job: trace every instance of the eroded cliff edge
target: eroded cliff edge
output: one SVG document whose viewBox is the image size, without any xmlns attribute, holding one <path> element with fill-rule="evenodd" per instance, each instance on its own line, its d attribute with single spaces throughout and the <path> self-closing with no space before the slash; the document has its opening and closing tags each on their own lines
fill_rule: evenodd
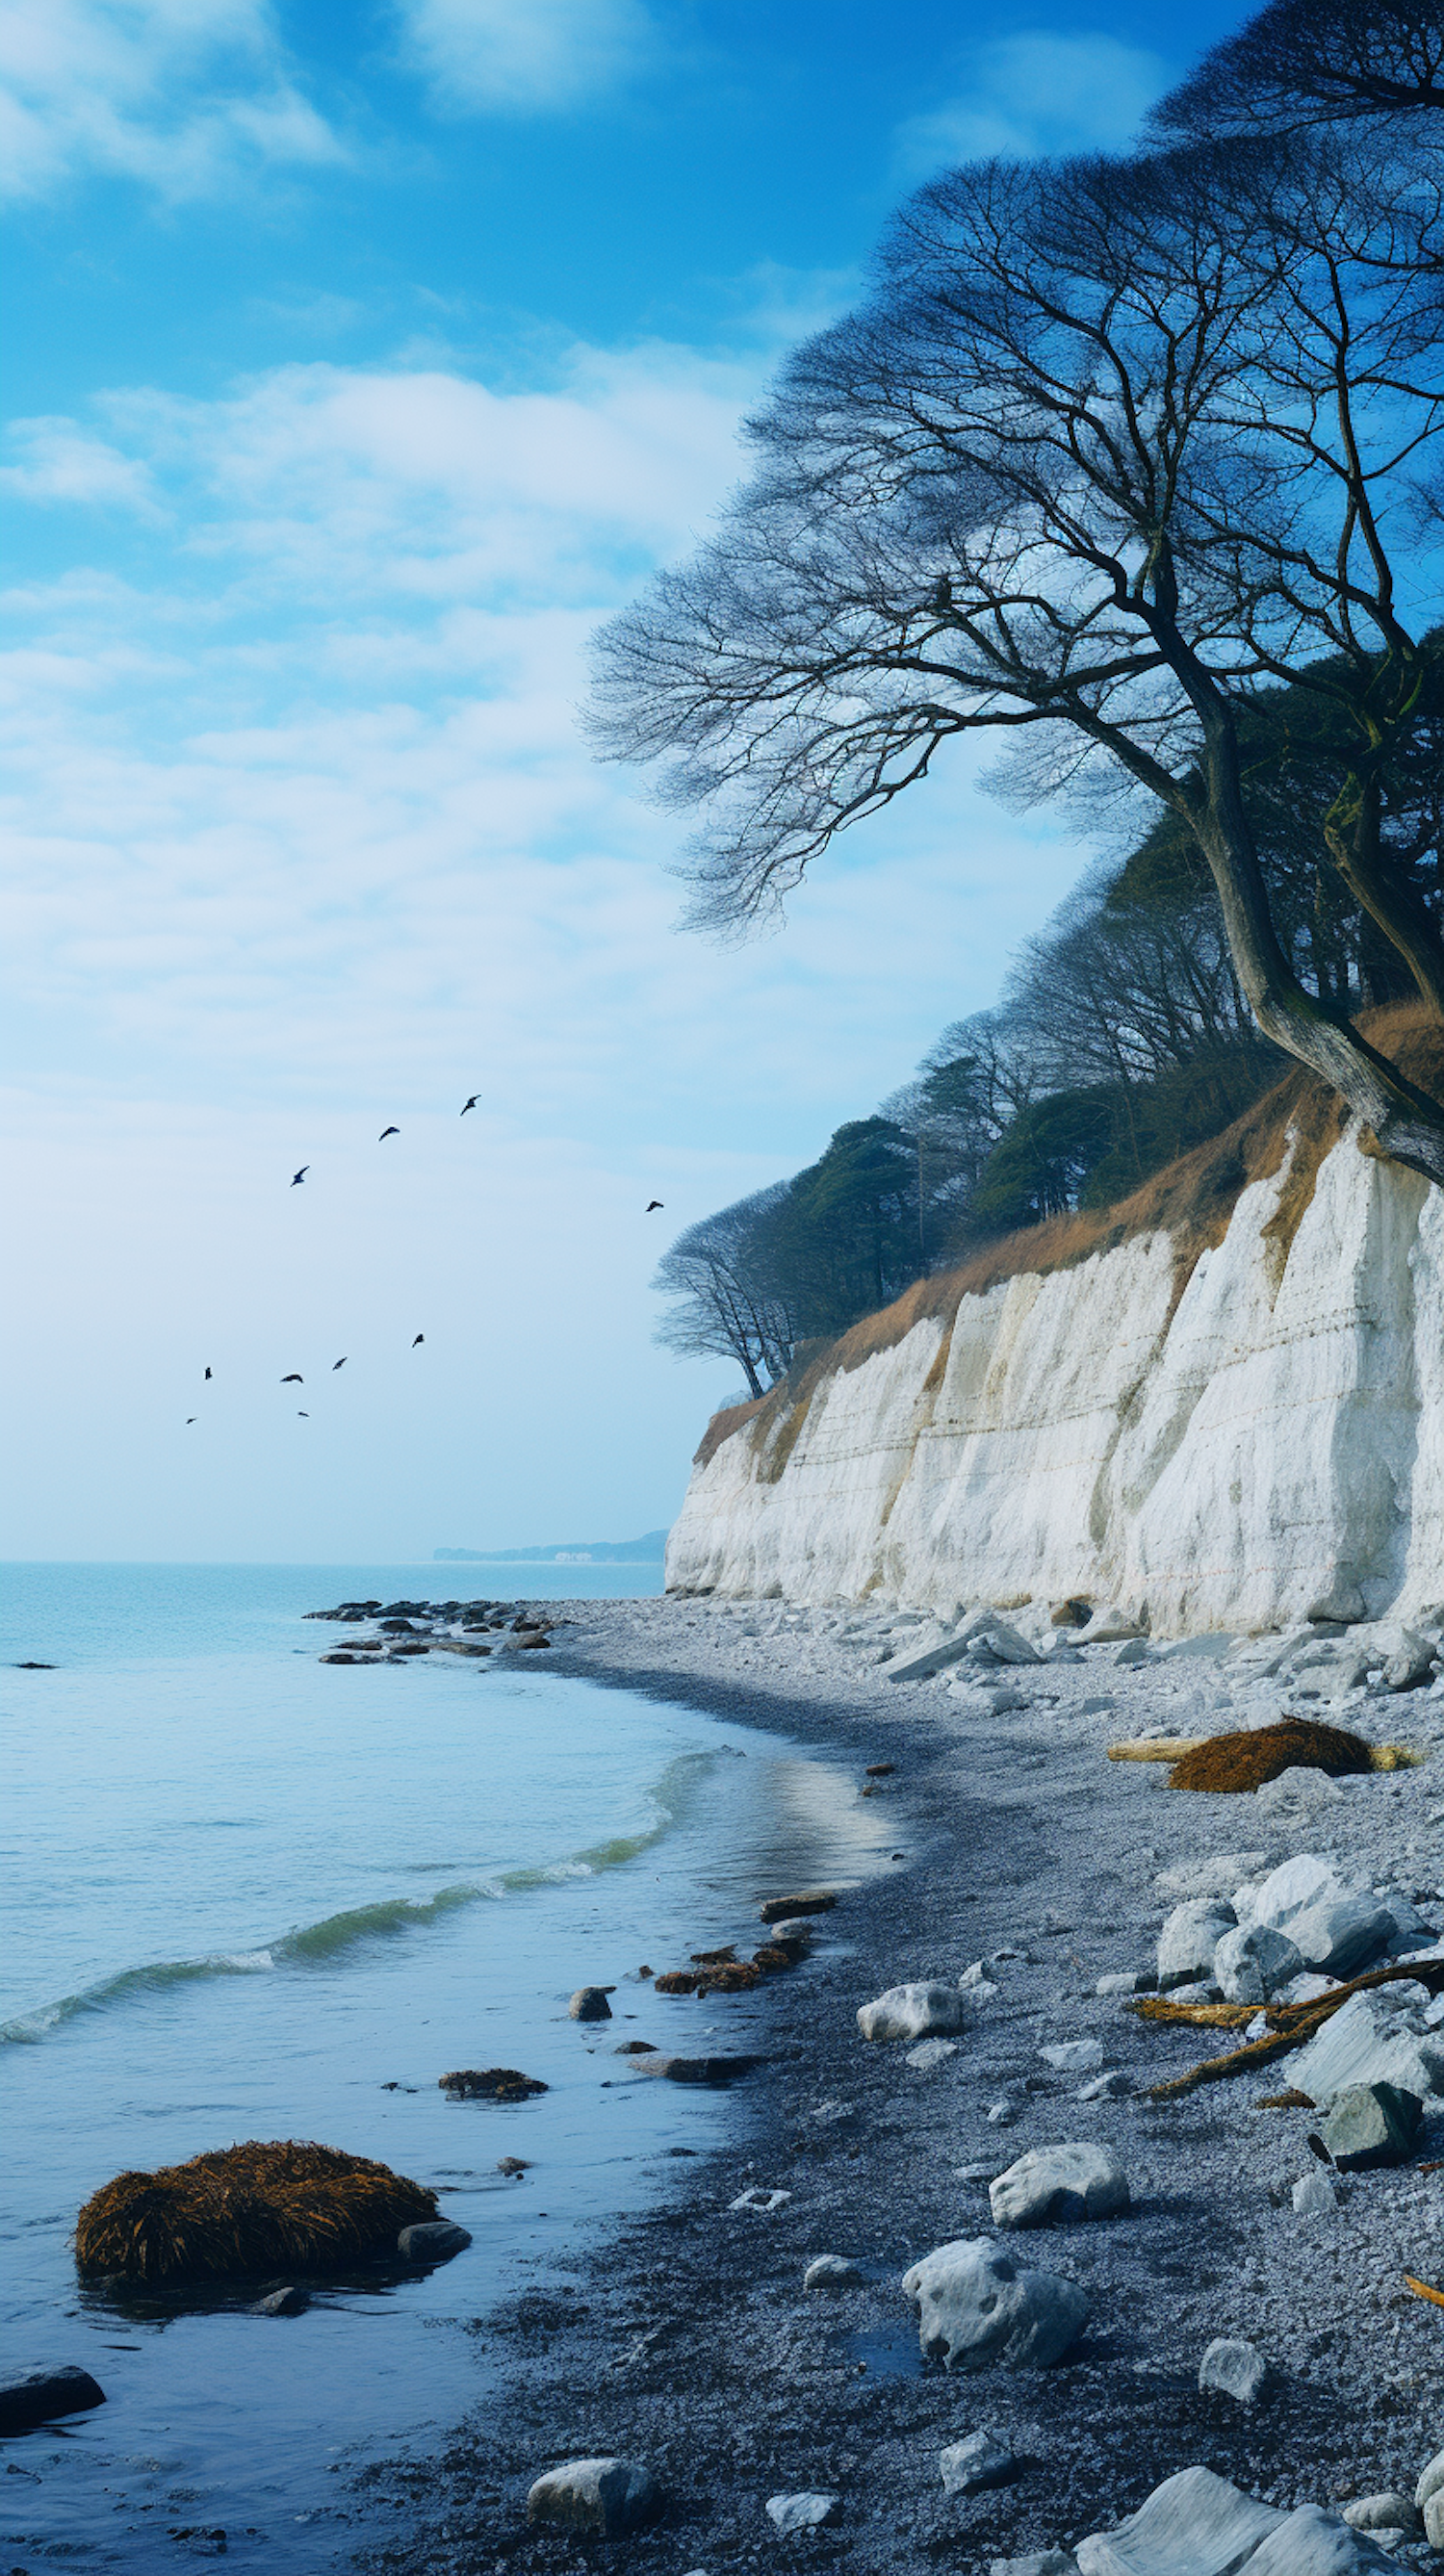
<svg viewBox="0 0 1444 2576">
<path fill-rule="evenodd" d="M 1182 1181 L 1110 1216 L 1093 1251 L 1040 1228 L 1035 1268 L 1014 1251 L 1010 1276 L 932 1282 L 817 1355 L 761 1403 L 718 1418 L 703 1444 L 667 1551 L 667 1588 L 817 1598 L 879 1596 L 922 1608 L 1085 1595 L 1116 1603 L 1161 1634 L 1273 1625 L 1309 1615 L 1415 1617 L 1444 1602 L 1444 1199 L 1302 1090 L 1286 1084 L 1273 1109 L 1274 1168 L 1246 1178 L 1269 1153 L 1268 1121 L 1257 1118 L 1179 1168 Z M 1219 1172 L 1234 1173 L 1221 1205 Z"/>
</svg>

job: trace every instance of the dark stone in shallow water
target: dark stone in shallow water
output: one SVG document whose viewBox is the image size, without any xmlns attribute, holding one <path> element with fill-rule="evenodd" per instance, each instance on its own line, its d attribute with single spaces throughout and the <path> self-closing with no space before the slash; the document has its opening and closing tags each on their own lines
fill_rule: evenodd
<svg viewBox="0 0 1444 2576">
<path fill-rule="evenodd" d="M 638 2073 L 682 2083 L 721 2086 L 750 2071 L 764 2060 L 756 2056 L 730 2055 L 691 2057 L 653 2053 L 635 2058 L 635 2068 Z"/>
<path fill-rule="evenodd" d="M 764 1901 L 759 1908 L 760 1919 L 766 1924 L 782 1921 L 790 1917 L 815 1914 L 834 1909 L 837 1902 L 836 1891 L 822 1889 L 814 1889 Z"/>
<path fill-rule="evenodd" d="M 105 2394 L 91 2375 L 76 2365 L 23 2374 L 0 2385 L 0 2436 L 29 2430 L 64 2415 L 89 2409 L 106 2402 Z"/>
<path fill-rule="evenodd" d="M 472 2237 L 465 2229 L 445 2219 L 415 2223 L 401 2230 L 398 2239 L 398 2250 L 405 2260 L 420 2263 L 429 2263 L 446 2259 L 471 2245 Z"/>
<path fill-rule="evenodd" d="M 310 2305 L 309 2294 L 304 2290 L 291 2285 L 273 2291 L 255 2303 L 252 2313 L 261 2316 L 291 2317 L 303 2313 Z"/>
</svg>

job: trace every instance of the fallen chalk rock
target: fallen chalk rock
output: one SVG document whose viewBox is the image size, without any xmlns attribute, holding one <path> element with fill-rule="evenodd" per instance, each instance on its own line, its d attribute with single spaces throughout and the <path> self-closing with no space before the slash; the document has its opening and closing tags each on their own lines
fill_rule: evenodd
<svg viewBox="0 0 1444 2576">
<path fill-rule="evenodd" d="M 106 2402 L 105 2394 L 89 2372 L 75 2365 L 37 2370 L 0 2383 L 0 2436 L 23 2432 L 65 2415 L 93 2408 Z"/>
<path fill-rule="evenodd" d="M 568 2007 L 569 2017 L 582 2022 L 601 2021 L 612 2017 L 608 1996 L 614 1988 L 599 1986 L 585 1986 L 573 1993 Z"/>
<path fill-rule="evenodd" d="M 1351 1892 L 1305 1909 L 1291 1919 L 1286 1930 L 1305 1967 L 1344 1980 L 1361 1971 L 1395 1939 L 1398 1930 L 1389 1907 L 1368 1893 Z"/>
<path fill-rule="evenodd" d="M 1088 2299 L 1076 2285 L 1053 2275 L 1020 2267 L 1008 2252 L 988 2238 L 952 2241 L 926 2255 L 903 2276 L 902 2291 L 918 2307 L 920 2344 L 924 2357 L 940 2359 L 948 2369 L 977 2370 L 999 2361 L 1012 2368 L 1050 2366 L 1074 2343 L 1088 2317 Z"/>
<path fill-rule="evenodd" d="M 1038 2051 L 1044 2062 L 1057 2071 L 1072 2073 L 1088 2072 L 1100 2067 L 1104 2052 L 1102 2042 L 1092 2036 L 1072 2041 L 1045 2045 Z"/>
<path fill-rule="evenodd" d="M 530 2488 L 527 2500 L 527 2521 L 583 2536 L 612 2538 L 632 2529 L 652 2517 L 660 2500 L 658 2485 L 645 2466 L 619 2457 L 607 2456 L 572 2460 L 541 2476 Z"/>
<path fill-rule="evenodd" d="M 838 1901 L 834 1890 L 814 1889 L 764 1901 L 759 1908 L 759 1916 L 763 1923 L 770 1926 L 783 1924 L 791 1917 L 813 1916 L 833 1909 Z"/>
<path fill-rule="evenodd" d="M 990 2184 L 989 2195 L 994 2224 L 1011 2229 L 1110 2217 L 1129 2206 L 1129 2187 L 1125 2171 L 1107 2148 L 1093 2143 L 1069 2143 L 1027 2152 Z"/>
<path fill-rule="evenodd" d="M 293 2286 L 284 2286 L 266 2295 L 254 2304 L 251 2313 L 258 2316 L 293 2317 L 306 2311 L 310 2303 L 309 2294 L 303 2289 Z"/>
<path fill-rule="evenodd" d="M 1005 2442 L 988 2430 L 981 2430 L 944 2449 L 939 2453 L 939 2470 L 945 2493 L 966 2494 L 1008 2483 L 1018 2472 L 1018 2461 Z"/>
<path fill-rule="evenodd" d="M 1077 2576 L 1077 2562 L 1071 2553 L 1059 2548 L 1052 2548 L 1010 2559 L 992 2559 L 988 2576 Z"/>
<path fill-rule="evenodd" d="M 832 2255 L 822 2255 L 809 2262 L 804 2273 L 803 2286 L 805 2291 L 838 2291 L 863 2285 L 865 2277 L 858 2265 L 849 2258 Z"/>
<path fill-rule="evenodd" d="M 1212 2340 L 1205 2349 L 1199 2368 L 1198 2383 L 1201 2394 L 1223 2394 L 1242 2406 L 1253 2407 L 1265 2392 L 1269 2375 L 1267 2361 L 1255 2346 L 1241 2339 L 1219 2337 Z"/>
<path fill-rule="evenodd" d="M 1387 2492 L 1354 2500 L 1343 2507 L 1343 2521 L 1352 2529 L 1376 2533 L 1387 2531 L 1409 2534 L 1418 2527 L 1419 2511 L 1409 2498 L 1396 2491 Z"/>
<path fill-rule="evenodd" d="M 1366 2534 L 1354 2532 L 1318 2505 L 1306 2505 L 1288 2513 L 1261 2503 L 1206 2468 L 1196 2465 L 1167 2478 L 1117 2530 L 1080 2540 L 1075 2553 L 1080 2576 L 1206 2576 L 1364 2576 L 1366 2571 L 1398 2569 Z"/>
<path fill-rule="evenodd" d="M 1424 2530 L 1426 2538 L 1435 2549 L 1444 2550 L 1444 2493 L 1436 2493 L 1428 2499 L 1423 2509 Z"/>
<path fill-rule="evenodd" d="M 1336 2166 L 1345 2171 L 1371 2169 L 1399 2164 L 1412 2152 L 1424 2109 L 1418 2095 L 1386 2082 L 1346 2087 L 1331 2099 L 1320 2133 Z"/>
<path fill-rule="evenodd" d="M 1271 1926 L 1237 1924 L 1221 1936 L 1214 1951 L 1211 1973 L 1227 2002 L 1263 2004 L 1304 1969 L 1304 1958 L 1289 1935 Z"/>
<path fill-rule="evenodd" d="M 1233 1907 L 1216 1898 L 1203 1897 L 1185 1901 L 1173 1909 L 1162 1928 L 1157 1945 L 1157 1978 L 1160 1991 L 1212 1977 L 1215 1953 L 1222 1939 L 1236 1925 Z"/>
<path fill-rule="evenodd" d="M 1294 2182 L 1291 2195 L 1293 2210 L 1299 2214 L 1327 2214 L 1338 2208 L 1339 2188 L 1329 2173 L 1316 2165 L 1311 2171 Z"/>
<path fill-rule="evenodd" d="M 928 2072 L 958 2052 L 957 2042 L 949 2039 L 934 2037 L 923 2041 L 908 2051 L 904 2062 L 916 2071 Z"/>
<path fill-rule="evenodd" d="M 955 1987 L 936 1981 L 900 1984 L 857 2009 L 857 2023 L 863 2039 L 870 2041 L 915 2041 L 934 2033 L 952 2034 L 964 2027 L 964 2000 Z"/>
<path fill-rule="evenodd" d="M 765 2511 L 779 2533 L 788 2533 L 818 2527 L 835 2519 L 841 2501 L 836 2494 L 811 2491 L 774 2495 L 766 2501 Z"/>
<path fill-rule="evenodd" d="M 417 2263 L 430 2263 L 445 2260 L 468 2247 L 473 2242 L 470 2233 L 462 2227 L 446 2220 L 439 2219 L 409 2225 L 400 2231 L 396 2246 L 403 2259 Z"/>
<path fill-rule="evenodd" d="M 1081 2102 L 1120 2098 L 1133 2091 L 1133 2079 L 1125 2070 L 1112 2069 L 1100 2074 L 1080 2088 L 1076 2098 Z"/>
<path fill-rule="evenodd" d="M 1421 2037 L 1403 2025 L 1387 2000 L 1389 1988 L 1354 1994 L 1333 2013 L 1305 2046 L 1288 2060 L 1293 2083 L 1317 2102 L 1328 2102 L 1345 2088 L 1381 2082 L 1426 2099 L 1444 2095 L 1444 2046 L 1437 2037 Z"/>
<path fill-rule="evenodd" d="M 1436 2496 L 1444 2494 L 1444 2449 L 1441 2449 L 1421 2473 L 1415 2489 L 1414 2501 L 1417 2509 L 1422 2512 Z"/>
</svg>

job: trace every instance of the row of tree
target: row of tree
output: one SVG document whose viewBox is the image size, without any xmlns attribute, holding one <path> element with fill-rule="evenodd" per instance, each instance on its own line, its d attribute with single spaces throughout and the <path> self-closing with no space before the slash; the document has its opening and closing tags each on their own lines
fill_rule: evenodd
<svg viewBox="0 0 1444 2576">
<path fill-rule="evenodd" d="M 664 1258 L 654 1283 L 670 1300 L 657 1337 L 680 1354 L 734 1358 L 754 1396 L 778 1380 L 802 1342 L 836 1335 L 919 1279 L 1000 1235 L 1081 1206 L 1107 1205 L 1240 1115 L 1287 1063 L 1255 1027 L 1235 969 L 1214 884 L 1189 835 L 1166 818 L 1134 846 L 1095 868 L 1042 933 L 1025 944 L 998 1007 L 949 1024 L 908 1083 L 869 1118 L 840 1127 L 818 1163 L 687 1228 Z M 1348 1013 L 1415 992 L 1402 958 L 1319 858 L 1322 828 L 1348 755 L 1313 690 L 1292 686 L 1265 694 L 1251 712 L 1245 794 L 1275 917 L 1301 983 Z M 1380 833 L 1428 920 L 1444 926 L 1444 633 L 1426 636 L 1418 700 L 1380 772 Z"/>
</svg>

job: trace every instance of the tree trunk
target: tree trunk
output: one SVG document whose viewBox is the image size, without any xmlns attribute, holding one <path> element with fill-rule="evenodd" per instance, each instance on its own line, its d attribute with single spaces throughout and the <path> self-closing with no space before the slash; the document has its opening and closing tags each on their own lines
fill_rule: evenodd
<svg viewBox="0 0 1444 2576">
<path fill-rule="evenodd" d="M 1339 875 L 1355 901 L 1404 960 L 1420 992 L 1437 1018 L 1444 1022 L 1444 946 L 1426 908 L 1398 878 L 1381 855 L 1379 843 L 1379 793 L 1376 779 L 1351 777 L 1324 818 L 1325 837 Z"/>
</svg>

